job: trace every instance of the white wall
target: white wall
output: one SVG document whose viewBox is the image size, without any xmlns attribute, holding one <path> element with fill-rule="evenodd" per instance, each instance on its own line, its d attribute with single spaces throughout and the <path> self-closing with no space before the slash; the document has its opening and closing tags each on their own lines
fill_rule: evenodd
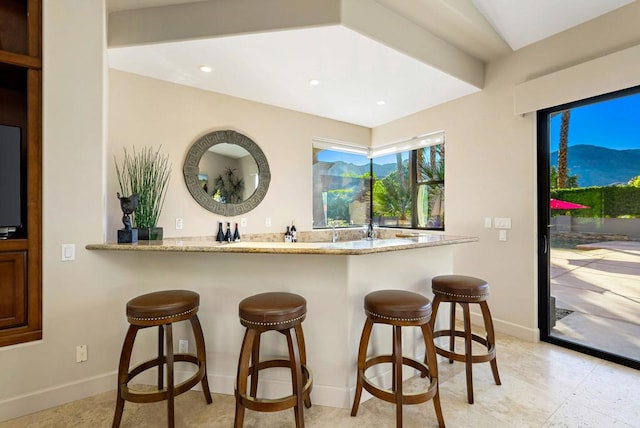
<svg viewBox="0 0 640 428">
<path fill-rule="evenodd" d="M 310 230 L 312 226 L 311 168 L 312 156 L 311 137 L 322 136 L 368 145 L 370 141 L 370 129 L 214 93 L 118 71 L 110 70 L 109 98 L 109 141 L 106 160 L 112 160 L 115 154 L 121 162 L 123 147 L 162 146 L 162 151 L 168 154 L 173 166 L 164 209 L 159 220 L 159 225 L 164 227 L 165 236 L 191 236 L 214 235 L 218 221 L 239 222 L 240 218 L 225 219 L 204 209 L 192 198 L 185 185 L 182 169 L 187 150 L 197 139 L 214 130 L 233 129 L 251 138 L 263 151 L 268 160 L 271 173 L 271 183 L 264 201 L 247 215 L 247 227 L 240 233 L 269 232 L 283 232 L 293 219 L 300 230 Z M 122 227 L 120 209 L 115 195 L 118 190 L 114 167 L 112 161 L 107 164 L 107 189 L 108 238 L 113 241 L 118 228 Z M 173 229 L 176 216 L 184 219 L 184 229 L 180 231 Z M 273 226 L 269 229 L 265 228 L 265 217 L 271 217 Z"/>
<path fill-rule="evenodd" d="M 126 326 L 124 303 L 143 291 L 168 287 L 153 272 L 153 263 L 121 263 L 122 257 L 84 250 L 84 245 L 113 238 L 121 217 L 117 204 L 113 157 L 124 145 L 164 145 L 173 161 L 174 170 L 161 223 L 169 229 L 178 215 L 185 219 L 184 235 L 213 234 L 216 218 L 191 201 L 180 174 L 187 145 L 210 130 L 230 127 L 246 133 L 262 147 L 272 167 L 272 181 L 266 201 L 249 214 L 249 231 L 266 231 L 262 227 L 265 215 L 274 218 L 274 231 L 295 218 L 300 230 L 311 229 L 310 162 L 310 137 L 317 134 L 366 144 L 370 138 L 367 129 L 121 73 L 110 73 L 109 140 L 105 139 L 107 73 L 103 66 L 105 17 L 103 1 L 44 0 L 44 203 L 43 274 L 44 340 L 0 349 L 0 421 L 115 387 L 115 369 Z M 488 66 L 485 91 L 374 129 L 375 144 L 442 128 L 447 131 L 447 233 L 480 236 L 479 244 L 457 246 L 454 269 L 487 278 L 492 286 L 491 306 L 499 328 L 528 338 L 536 335 L 535 220 L 535 138 L 534 117 L 513 115 L 513 85 L 640 43 L 640 3 L 635 2 L 593 22 L 524 49 Z M 512 217 L 513 225 L 507 243 L 498 242 L 495 229 L 482 229 L 483 216 Z M 76 262 L 60 262 L 60 244 L 76 243 Z M 89 345 L 89 361 L 81 364 L 75 363 L 75 344 Z"/>
<path fill-rule="evenodd" d="M 456 246 L 454 265 L 456 272 L 483 277 L 492 285 L 490 303 L 497 329 L 525 338 L 538 338 L 537 321 L 536 143 L 535 113 L 520 115 L 514 114 L 514 87 L 523 82 L 585 62 L 584 73 L 602 73 L 601 63 L 590 67 L 590 60 L 640 44 L 640 30 L 636 23 L 640 18 L 640 3 L 636 2 L 603 17 L 522 49 L 489 65 L 487 69 L 485 87 L 483 91 L 373 129 L 373 146 L 408 136 L 444 129 L 446 138 L 446 233 L 481 237 L 478 246 Z M 498 230 L 483 228 L 484 217 L 511 217 L 513 229 L 508 230 L 508 242 L 498 242 Z M 611 87 L 604 78 L 590 79 L 586 74 L 581 92 L 587 97 Z M 549 90 L 563 90 L 557 76 Z M 573 95 L 580 90 L 571 84 Z M 611 70 L 615 70 L 617 63 L 610 63 Z"/>
</svg>

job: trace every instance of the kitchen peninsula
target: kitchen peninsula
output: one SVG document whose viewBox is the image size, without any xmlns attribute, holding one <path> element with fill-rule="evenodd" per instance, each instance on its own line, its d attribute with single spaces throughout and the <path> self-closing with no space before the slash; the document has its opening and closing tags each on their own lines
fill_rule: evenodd
<svg viewBox="0 0 640 428">
<path fill-rule="evenodd" d="M 453 273 L 452 256 L 453 244 L 474 243 L 478 238 L 422 233 L 398 234 L 381 230 L 381 239 L 370 240 L 346 238 L 342 230 L 338 242 L 332 242 L 331 231 L 300 233 L 300 243 L 268 242 L 269 236 L 246 236 L 242 242 L 218 243 L 211 237 L 176 238 L 133 244 L 92 244 L 85 247 L 100 257 L 127 269 L 132 277 L 121 287 L 130 287 L 130 296 L 167 289 L 190 289 L 201 295 L 199 315 L 205 334 L 209 380 L 212 391 L 232 395 L 238 356 L 244 331 L 238 320 L 238 303 L 244 298 L 254 294 L 271 291 L 287 291 L 302 295 L 307 300 L 308 314 L 303 324 L 309 364 L 314 376 L 312 402 L 322 405 L 346 408 L 350 407 L 355 383 L 358 343 L 364 320 L 363 297 L 371 291 L 389 288 L 409 290 L 425 294 L 431 298 L 430 281 L 433 276 Z M 264 377 L 265 392 L 271 396 L 286 395 L 290 384 L 288 371 L 276 369 Z M 372 352 L 389 353 L 391 333 L 382 327 L 372 333 Z M 263 359 L 270 354 L 281 354 L 286 348 L 281 335 L 265 336 L 263 344 Z M 420 359 L 425 346 L 417 329 L 414 334 L 409 330 L 411 337 L 405 337 L 405 350 Z M 174 335 L 175 340 L 187 338 L 193 343 L 188 330 L 177 324 Z M 151 334 L 145 350 L 147 356 L 154 352 L 154 338 Z M 136 275 L 136 266 L 145 265 L 145 275 Z M 439 318 L 444 319 L 449 314 L 439 311 Z"/>
</svg>

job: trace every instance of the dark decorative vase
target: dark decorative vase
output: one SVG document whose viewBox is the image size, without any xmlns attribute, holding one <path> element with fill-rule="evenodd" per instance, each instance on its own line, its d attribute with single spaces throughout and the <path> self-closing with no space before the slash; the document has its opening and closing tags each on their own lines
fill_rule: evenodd
<svg viewBox="0 0 640 428">
<path fill-rule="evenodd" d="M 163 227 L 153 227 L 151 228 L 138 228 L 138 240 L 163 240 Z"/>
</svg>

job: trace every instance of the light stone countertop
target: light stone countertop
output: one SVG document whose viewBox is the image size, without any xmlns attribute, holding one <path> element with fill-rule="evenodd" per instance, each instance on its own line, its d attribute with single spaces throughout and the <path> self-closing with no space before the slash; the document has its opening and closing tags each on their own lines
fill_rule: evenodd
<svg viewBox="0 0 640 428">
<path fill-rule="evenodd" d="M 140 241 L 135 244 L 123 244 L 111 243 L 86 245 L 87 250 L 132 251 L 189 252 L 227 253 L 300 254 L 345 255 L 360 255 L 385 252 L 473 242 L 479 241 L 477 237 L 455 236 L 431 233 L 397 233 L 396 236 L 385 236 L 379 239 L 370 240 L 360 239 L 333 242 L 314 242 L 307 238 L 302 242 L 290 243 L 266 240 L 262 241 L 256 240 L 255 236 L 239 242 L 225 243 L 216 242 L 214 237 L 200 237 L 168 238 L 161 241 Z"/>
</svg>

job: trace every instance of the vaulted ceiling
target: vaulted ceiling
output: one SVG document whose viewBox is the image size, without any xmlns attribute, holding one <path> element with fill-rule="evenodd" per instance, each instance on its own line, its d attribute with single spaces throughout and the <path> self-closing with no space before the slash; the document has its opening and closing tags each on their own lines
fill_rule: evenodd
<svg viewBox="0 0 640 428">
<path fill-rule="evenodd" d="M 195 2 L 191 0 L 106 0 L 109 16 L 109 63 L 112 68 L 368 127 L 374 127 L 430 107 L 482 90 L 486 63 L 632 2 L 632 0 L 387 0 L 214 0 Z M 210 67 L 210 72 L 201 71 L 202 65 Z"/>
</svg>

